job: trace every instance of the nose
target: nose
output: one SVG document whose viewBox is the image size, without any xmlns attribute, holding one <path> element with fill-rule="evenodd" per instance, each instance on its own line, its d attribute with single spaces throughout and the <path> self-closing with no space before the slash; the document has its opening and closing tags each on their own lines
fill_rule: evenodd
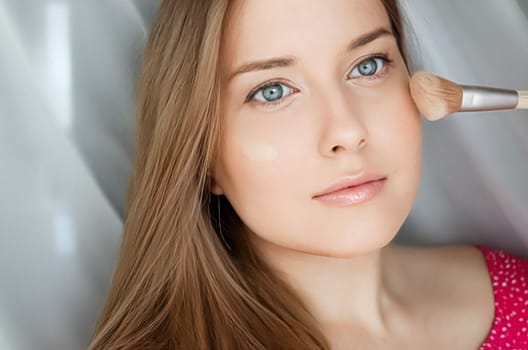
<svg viewBox="0 0 528 350">
<path fill-rule="evenodd" d="M 332 95 L 328 94 L 321 98 L 320 118 L 321 122 L 320 153 L 328 157 L 332 157 L 340 153 L 354 153 L 359 151 L 366 147 L 369 141 L 368 131 L 364 122 L 360 117 L 358 112 L 359 108 L 354 108 L 354 103 L 351 99 L 351 96 L 344 91 L 336 93 L 337 89 L 334 89 Z"/>
</svg>

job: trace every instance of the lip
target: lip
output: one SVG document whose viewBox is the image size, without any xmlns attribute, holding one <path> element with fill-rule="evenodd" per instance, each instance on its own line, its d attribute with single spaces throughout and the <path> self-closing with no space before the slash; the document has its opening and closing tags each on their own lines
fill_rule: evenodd
<svg viewBox="0 0 528 350">
<path fill-rule="evenodd" d="M 368 201 L 374 197 L 383 190 L 387 178 L 382 178 L 377 180 L 365 182 L 351 187 L 342 188 L 338 190 L 314 197 L 314 199 L 326 206 L 333 207 L 342 208 L 360 204 Z"/>
<path fill-rule="evenodd" d="M 313 196 L 314 199 L 325 196 L 331 195 L 346 189 L 352 188 L 356 187 L 373 182 L 378 182 L 381 180 L 386 180 L 387 176 L 371 173 L 363 173 L 365 172 L 355 175 L 346 176 L 341 178 L 335 182 L 330 186 L 321 192 Z"/>
</svg>

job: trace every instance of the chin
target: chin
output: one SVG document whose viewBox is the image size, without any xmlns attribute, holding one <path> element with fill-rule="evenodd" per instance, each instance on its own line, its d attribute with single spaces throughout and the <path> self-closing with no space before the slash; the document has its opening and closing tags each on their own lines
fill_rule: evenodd
<svg viewBox="0 0 528 350">
<path fill-rule="evenodd" d="M 298 249 L 304 253 L 319 256 L 338 258 L 352 258 L 367 255 L 380 250 L 390 244 L 396 235 L 395 233 L 389 237 L 384 237 L 383 239 L 375 240 L 357 240 L 353 241 L 342 239 L 332 239 L 329 243 L 328 241 L 315 247 L 304 247 L 304 249 Z"/>
</svg>

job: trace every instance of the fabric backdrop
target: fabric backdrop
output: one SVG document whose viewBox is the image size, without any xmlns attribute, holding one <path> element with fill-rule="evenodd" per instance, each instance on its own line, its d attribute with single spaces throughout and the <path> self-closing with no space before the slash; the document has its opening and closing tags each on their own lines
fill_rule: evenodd
<svg viewBox="0 0 528 350">
<path fill-rule="evenodd" d="M 119 0 L 97 1 L 65 0 L 0 0 L 0 207 L 0 349 L 11 350 L 39 349 L 68 350 L 85 348 L 109 285 L 119 247 L 122 230 L 122 210 L 133 155 L 134 107 L 133 94 L 137 68 L 150 23 L 158 2 L 154 0 Z M 419 243 L 482 243 L 528 256 L 528 111 L 456 114 L 435 123 L 424 121 L 424 166 L 421 186 L 413 211 L 396 238 L 400 241 Z M 461 83 L 528 89 L 528 0 L 403 0 L 414 35 L 409 38 L 416 69 L 426 69 Z"/>
</svg>

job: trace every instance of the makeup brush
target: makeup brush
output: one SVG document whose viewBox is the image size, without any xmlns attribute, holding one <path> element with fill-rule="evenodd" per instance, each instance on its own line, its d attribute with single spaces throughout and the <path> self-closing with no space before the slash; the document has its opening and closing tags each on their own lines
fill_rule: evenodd
<svg viewBox="0 0 528 350">
<path fill-rule="evenodd" d="M 521 91 L 501 89 L 489 87 L 463 85 L 459 85 L 453 82 L 426 72 L 417 72 L 412 77 L 410 83 L 411 94 L 420 112 L 430 121 L 434 121 L 456 112 L 484 111 L 518 109 L 528 109 L 528 91 Z"/>
</svg>

